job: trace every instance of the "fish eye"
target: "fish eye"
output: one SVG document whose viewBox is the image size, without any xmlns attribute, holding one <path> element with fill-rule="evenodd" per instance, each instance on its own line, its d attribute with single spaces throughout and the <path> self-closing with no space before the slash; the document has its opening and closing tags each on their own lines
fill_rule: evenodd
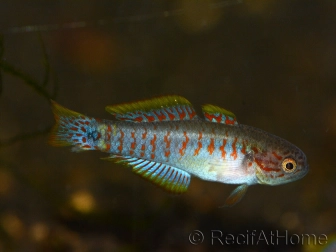
<svg viewBox="0 0 336 252">
<path fill-rule="evenodd" d="M 295 160 L 291 158 L 287 158 L 283 160 L 282 165 L 282 169 L 286 172 L 290 173 L 296 170 L 297 165 Z"/>
</svg>

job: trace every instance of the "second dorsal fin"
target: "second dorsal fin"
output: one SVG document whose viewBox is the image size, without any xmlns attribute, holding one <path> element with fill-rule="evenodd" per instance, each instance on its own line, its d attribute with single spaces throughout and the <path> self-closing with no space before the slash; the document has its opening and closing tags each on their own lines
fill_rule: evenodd
<svg viewBox="0 0 336 252">
<path fill-rule="evenodd" d="M 107 106 L 106 111 L 110 113 L 116 117 L 116 119 L 125 121 L 140 122 L 177 121 L 175 120 L 189 120 L 197 118 L 196 112 L 190 102 L 186 99 L 180 96 L 173 95 L 169 96 L 164 96 L 136 102 L 128 103 L 117 105 Z"/>
<path fill-rule="evenodd" d="M 236 116 L 231 112 L 220 107 L 209 104 L 202 106 L 203 113 L 207 121 L 221 123 L 231 125 L 236 125 L 238 124 L 236 118 Z"/>
</svg>

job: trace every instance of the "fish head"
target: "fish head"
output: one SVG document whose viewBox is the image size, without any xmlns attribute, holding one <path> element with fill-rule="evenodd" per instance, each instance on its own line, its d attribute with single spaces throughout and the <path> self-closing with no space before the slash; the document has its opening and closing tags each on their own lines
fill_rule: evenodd
<svg viewBox="0 0 336 252">
<path fill-rule="evenodd" d="M 257 179 L 259 184 L 277 185 L 291 182 L 300 179 L 306 175 L 309 171 L 309 167 L 306 156 L 299 148 L 284 140 L 279 146 L 279 144 L 272 148 L 268 148 L 268 150 L 254 152 L 254 163 L 256 174 Z"/>
</svg>

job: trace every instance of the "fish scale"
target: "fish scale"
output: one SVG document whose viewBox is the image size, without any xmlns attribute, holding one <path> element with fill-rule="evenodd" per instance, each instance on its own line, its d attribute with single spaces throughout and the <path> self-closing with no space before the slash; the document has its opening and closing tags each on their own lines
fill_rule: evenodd
<svg viewBox="0 0 336 252">
<path fill-rule="evenodd" d="M 116 128 L 118 133 L 110 138 L 110 149 L 106 150 L 105 146 L 100 146 L 100 150 L 105 152 L 127 156 L 140 157 L 153 161 L 162 162 L 173 165 L 182 164 L 190 160 L 189 156 L 193 156 L 193 162 L 196 163 L 207 161 L 211 158 L 226 159 L 222 155 L 221 147 L 224 148 L 228 159 L 235 160 L 240 158 L 233 158 L 233 149 L 234 137 L 228 137 L 225 146 L 221 137 L 228 131 L 221 127 L 217 129 L 215 124 L 203 122 L 183 122 L 182 124 L 177 122 L 147 123 L 146 127 L 142 128 L 134 128 L 134 123 L 122 122 L 113 123 L 105 121 L 105 124 L 111 123 L 111 128 Z M 239 140 L 235 145 L 237 155 L 241 155 L 241 143 Z M 170 144 L 170 148 L 167 149 L 165 143 L 165 136 L 169 135 Z M 216 139 L 214 143 L 213 152 L 209 151 L 209 146 L 211 146 L 211 139 Z M 196 156 L 194 153 L 198 149 L 198 143 L 203 144 Z M 135 140 L 135 146 L 131 147 L 134 140 L 132 133 L 138 137 Z M 112 134 L 102 129 L 101 134 Z M 99 147 L 99 138 L 93 143 Z M 191 168 L 189 163 L 185 165 L 185 169 Z M 141 150 L 141 146 L 145 146 L 146 151 Z M 204 137 L 199 139 L 200 131 Z M 168 149 L 170 155 L 165 155 Z M 179 126 L 179 130 L 175 130 L 177 125 Z M 142 137 L 145 132 L 147 137 Z M 122 145 L 122 151 L 118 150 Z M 123 131 L 124 137 L 120 136 Z M 141 156 L 142 152 L 146 155 Z M 105 135 L 105 139 L 109 138 Z M 187 136 L 188 141 L 185 140 Z M 155 137 L 155 143 L 153 140 Z"/>
<path fill-rule="evenodd" d="M 188 188 L 191 176 L 195 176 L 208 181 L 239 185 L 226 200 L 225 205 L 233 205 L 241 199 L 250 185 L 257 184 L 277 185 L 290 182 L 301 178 L 307 173 L 309 168 L 306 157 L 300 149 L 287 141 L 257 128 L 237 123 L 235 115 L 231 112 L 213 105 L 203 105 L 204 118 L 199 117 L 188 100 L 179 96 L 165 96 L 137 102 L 110 106 L 105 109 L 115 117 L 117 121 L 101 120 L 91 118 L 65 108 L 53 102 L 53 111 L 55 115 L 56 124 L 51 133 L 50 144 L 57 146 L 73 145 L 73 150 L 98 150 L 110 154 L 107 159 L 131 166 L 134 172 L 166 190 L 173 193 L 184 193 Z"/>
</svg>

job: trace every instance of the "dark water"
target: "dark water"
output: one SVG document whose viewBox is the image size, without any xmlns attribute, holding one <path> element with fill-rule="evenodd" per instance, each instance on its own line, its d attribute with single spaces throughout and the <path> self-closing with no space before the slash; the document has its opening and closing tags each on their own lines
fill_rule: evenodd
<svg viewBox="0 0 336 252">
<path fill-rule="evenodd" d="M 57 1 L 0 1 L 0 30 L 2 34 L 0 98 L 0 251 L 234 251 L 238 250 L 261 251 L 319 251 L 332 243 L 336 236 L 335 158 L 336 124 L 336 4 L 334 0 L 302 1 L 247 0 L 243 1 L 96 1 Z M 261 128 L 284 138 L 300 147 L 307 155 L 311 170 L 304 179 L 289 184 L 273 187 L 259 185 L 251 187 L 241 202 L 232 208 L 219 208 L 235 186 L 202 181 L 193 177 L 188 193 L 180 196 L 172 196 L 133 174 L 129 168 L 101 160 L 104 154 L 95 152 L 73 153 L 66 148 L 55 148 L 47 144 L 47 133 L 54 122 L 49 103 L 50 98 L 69 108 L 91 116 L 112 119 L 103 109 L 108 105 L 142 99 L 165 94 L 176 94 L 184 96 L 192 102 L 199 111 L 202 104 L 211 103 L 233 111 L 241 123 Z M 188 238 L 193 238 L 198 245 L 193 245 Z"/>
</svg>

